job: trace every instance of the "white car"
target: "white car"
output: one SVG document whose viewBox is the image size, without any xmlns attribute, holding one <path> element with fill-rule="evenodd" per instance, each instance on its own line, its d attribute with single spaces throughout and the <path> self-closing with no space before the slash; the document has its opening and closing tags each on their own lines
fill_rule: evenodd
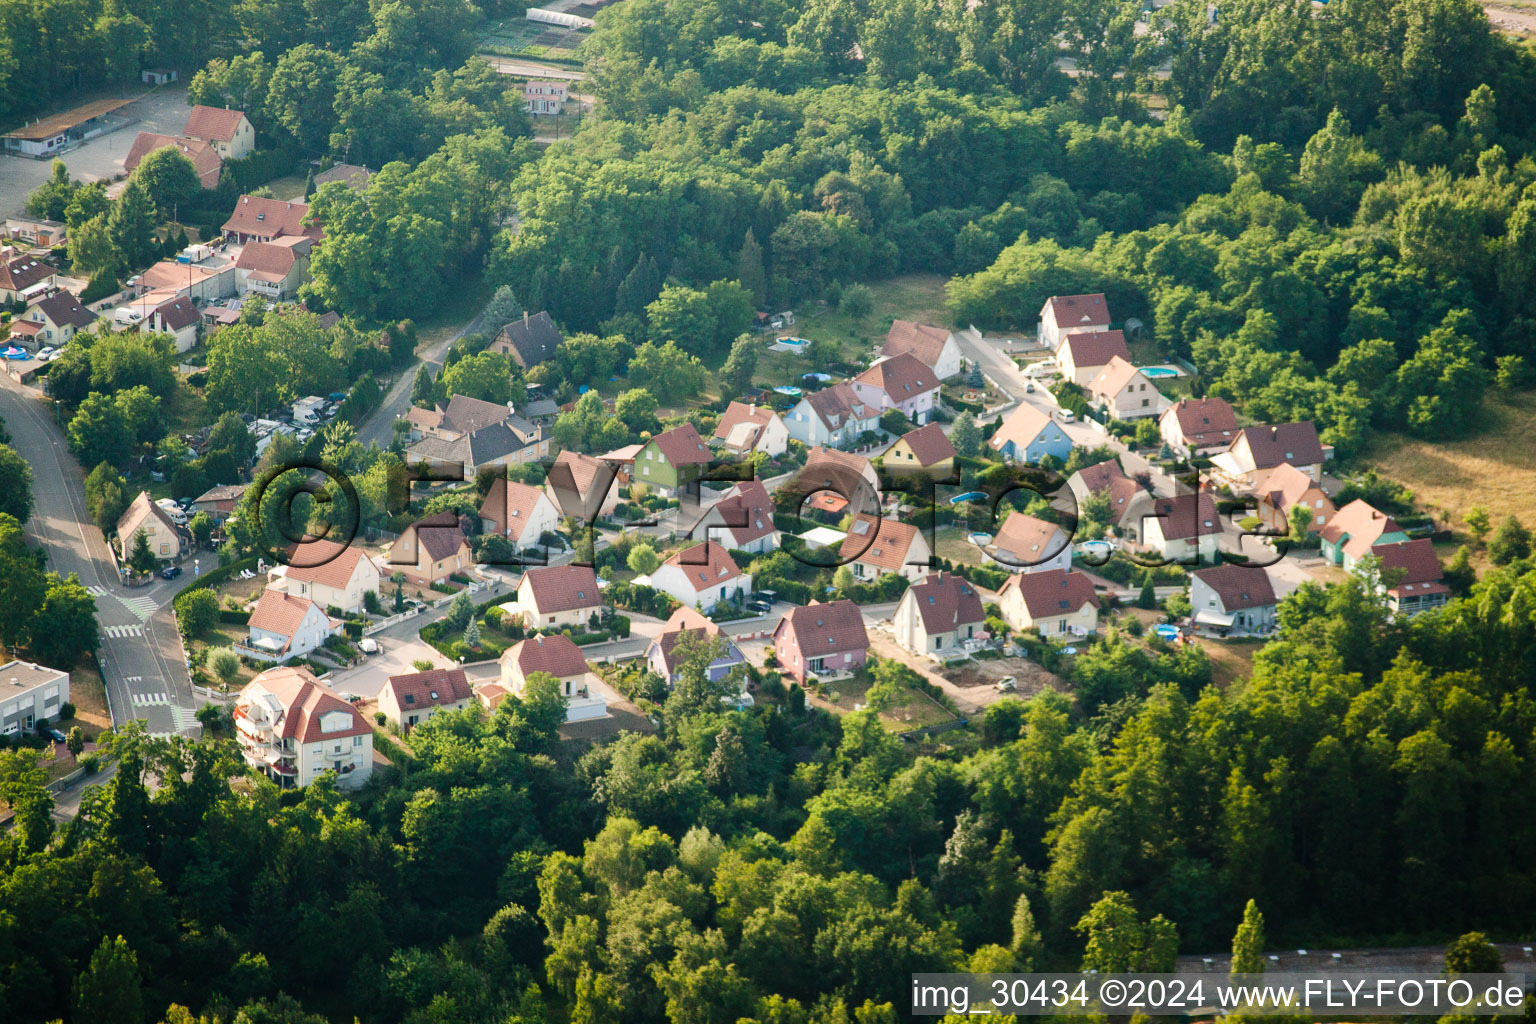
<svg viewBox="0 0 1536 1024">
<path fill-rule="evenodd" d="M 45 362 L 50 360 L 58 354 L 56 349 L 51 346 L 45 346 L 37 351 L 34 357 L 39 361 Z"/>
<path fill-rule="evenodd" d="M 1076 422 L 1075 414 L 1069 410 L 1063 409 L 1058 412 L 1059 417 L 1062 422 L 1070 424 Z"/>
</svg>

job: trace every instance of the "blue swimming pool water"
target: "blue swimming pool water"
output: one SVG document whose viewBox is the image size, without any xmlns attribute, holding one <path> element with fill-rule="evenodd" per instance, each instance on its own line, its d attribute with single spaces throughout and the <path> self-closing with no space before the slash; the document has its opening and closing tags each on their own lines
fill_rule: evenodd
<svg viewBox="0 0 1536 1024">
<path fill-rule="evenodd" d="M 986 496 L 984 492 L 972 491 L 952 497 L 948 502 L 952 505 L 956 505 L 965 502 L 980 499 L 984 499 Z"/>
<path fill-rule="evenodd" d="M 1146 367 L 1140 369 L 1143 375 L 1149 377 L 1175 377 L 1179 375 L 1177 371 L 1164 367 Z"/>
<path fill-rule="evenodd" d="M 798 348 L 808 345 L 809 341 L 805 339 L 795 338 L 786 338 L 777 339 L 779 344 L 785 345 Z"/>
</svg>

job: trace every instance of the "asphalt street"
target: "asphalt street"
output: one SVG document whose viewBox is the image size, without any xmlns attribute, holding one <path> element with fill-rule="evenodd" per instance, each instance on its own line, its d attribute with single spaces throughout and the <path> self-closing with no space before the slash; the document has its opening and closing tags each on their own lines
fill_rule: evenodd
<svg viewBox="0 0 1536 1024">
<path fill-rule="evenodd" d="M 36 392 L 0 374 L 0 410 L 15 447 L 32 466 L 35 509 L 26 531 L 47 553 L 49 569 L 67 577 L 72 572 L 95 597 L 102 639 L 100 653 L 109 706 L 115 724 L 139 718 L 151 734 L 197 736 L 201 731 L 194 715 L 196 702 L 169 604 L 180 586 L 159 580 L 147 587 L 128 588 L 119 584 L 106 541 L 87 516 L 82 473 L 67 449 L 65 438 Z"/>
</svg>

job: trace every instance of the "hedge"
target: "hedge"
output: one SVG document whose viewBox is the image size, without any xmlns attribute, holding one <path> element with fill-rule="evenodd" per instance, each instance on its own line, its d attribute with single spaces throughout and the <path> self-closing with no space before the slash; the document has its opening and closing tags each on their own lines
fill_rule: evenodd
<svg viewBox="0 0 1536 1024">
<path fill-rule="evenodd" d="M 221 608 L 219 612 L 218 621 L 225 624 L 247 625 L 251 614 L 249 611 L 239 610 L 234 610 Z"/>
<path fill-rule="evenodd" d="M 199 576 L 184 589 L 211 588 L 238 576 L 245 569 L 255 570 L 258 560 L 257 556 L 251 556 L 211 570 Z"/>
</svg>

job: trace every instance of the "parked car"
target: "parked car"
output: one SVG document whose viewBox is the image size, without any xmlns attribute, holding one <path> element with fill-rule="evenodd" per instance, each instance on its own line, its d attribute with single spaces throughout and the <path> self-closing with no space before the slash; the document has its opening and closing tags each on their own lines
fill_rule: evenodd
<svg viewBox="0 0 1536 1024">
<path fill-rule="evenodd" d="M 1073 423 L 1077 421 L 1075 415 L 1071 410 L 1062 409 L 1058 411 L 1058 415 L 1062 422 L 1069 423 Z"/>
<path fill-rule="evenodd" d="M 1026 393 L 1031 394 L 1035 393 L 1036 389 L 1033 382 L 1026 382 Z"/>
<path fill-rule="evenodd" d="M 359 641 L 358 647 L 364 654 L 369 655 L 378 653 L 380 649 L 377 641 L 371 638 L 364 638 Z"/>
<path fill-rule="evenodd" d="M 47 361 L 53 358 L 57 351 L 53 346 L 46 346 L 38 350 L 35 357 L 40 361 Z"/>
<path fill-rule="evenodd" d="M 171 580 L 176 578 L 181 575 L 183 571 L 182 567 L 175 565 L 171 565 L 162 569 L 159 574 L 163 580 Z"/>
</svg>

